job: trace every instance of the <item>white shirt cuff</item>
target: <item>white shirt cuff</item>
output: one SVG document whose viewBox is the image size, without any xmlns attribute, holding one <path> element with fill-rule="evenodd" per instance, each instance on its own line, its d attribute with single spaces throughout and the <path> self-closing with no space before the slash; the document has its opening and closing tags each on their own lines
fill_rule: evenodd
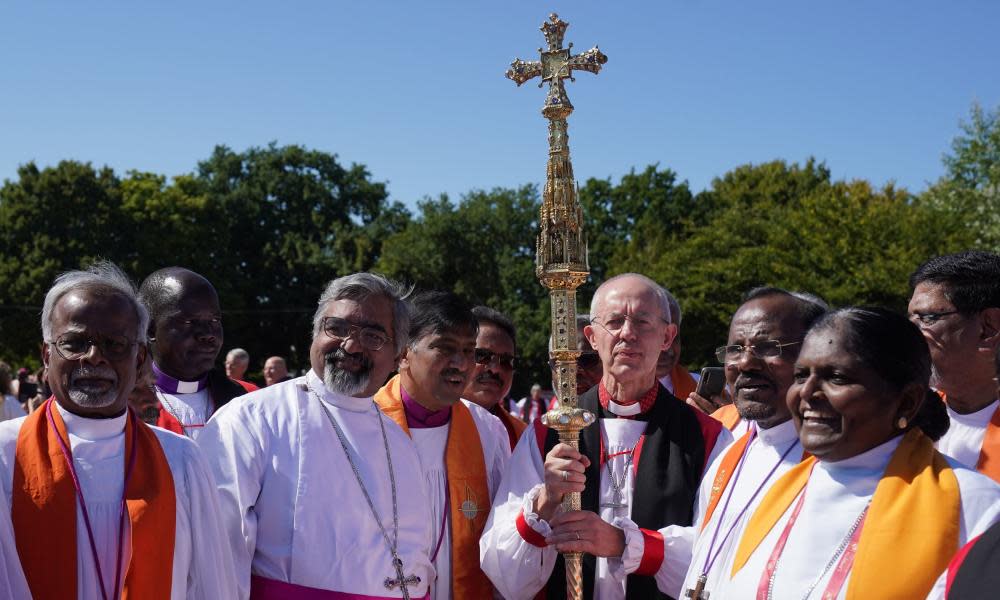
<svg viewBox="0 0 1000 600">
<path fill-rule="evenodd" d="M 645 544 L 643 536 L 638 526 L 628 518 L 617 516 L 611 524 L 623 530 L 625 537 L 625 550 L 620 558 L 611 557 L 607 558 L 609 570 L 615 579 L 621 581 L 637 570 L 643 557 Z"/>
<path fill-rule="evenodd" d="M 522 513 L 524 517 L 524 521 L 535 531 L 541 535 L 547 537 L 552 531 L 548 522 L 540 518 L 534 511 L 534 505 L 535 501 L 544 487 L 544 484 L 538 484 L 531 489 L 525 496 L 522 506 Z"/>
</svg>

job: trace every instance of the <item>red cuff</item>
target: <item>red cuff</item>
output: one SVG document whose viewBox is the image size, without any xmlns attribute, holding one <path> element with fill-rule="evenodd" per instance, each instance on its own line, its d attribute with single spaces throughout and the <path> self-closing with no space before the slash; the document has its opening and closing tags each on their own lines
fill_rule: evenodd
<svg viewBox="0 0 1000 600">
<path fill-rule="evenodd" d="M 543 535 L 534 530 L 525 520 L 522 509 L 518 514 L 516 521 L 516 528 L 523 539 L 528 543 L 534 546 L 541 548 L 548 547 Z M 661 538 L 661 558 L 662 556 L 662 536 Z"/>
<path fill-rule="evenodd" d="M 664 538 L 658 531 L 639 528 L 644 540 L 644 548 L 642 557 L 639 566 L 634 573 L 635 575 L 648 576 L 654 576 L 660 568 L 664 558 Z"/>
</svg>

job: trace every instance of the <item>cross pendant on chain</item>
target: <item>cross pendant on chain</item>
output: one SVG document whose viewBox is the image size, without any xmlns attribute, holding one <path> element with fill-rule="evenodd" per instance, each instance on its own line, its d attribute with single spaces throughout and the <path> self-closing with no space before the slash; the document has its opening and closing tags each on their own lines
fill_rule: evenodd
<svg viewBox="0 0 1000 600">
<path fill-rule="evenodd" d="M 695 587 L 692 589 L 685 590 L 685 597 L 692 600 L 708 600 L 710 593 L 705 591 L 704 588 L 707 581 L 707 575 L 703 574 L 698 577 Z"/>
<path fill-rule="evenodd" d="M 397 577 L 394 579 L 387 577 L 384 581 L 384 585 L 387 589 L 392 590 L 399 586 L 402 593 L 402 597 L 406 600 L 410 600 L 409 590 L 407 586 L 420 584 L 421 578 L 415 575 L 404 576 L 402 559 L 393 556 L 393 565 L 395 569 Z"/>
<path fill-rule="evenodd" d="M 602 502 L 600 506 L 603 508 L 607 508 L 620 509 L 627 508 L 627 504 L 622 501 L 622 491 L 619 489 L 612 489 L 612 501 L 603 503 Z"/>
</svg>

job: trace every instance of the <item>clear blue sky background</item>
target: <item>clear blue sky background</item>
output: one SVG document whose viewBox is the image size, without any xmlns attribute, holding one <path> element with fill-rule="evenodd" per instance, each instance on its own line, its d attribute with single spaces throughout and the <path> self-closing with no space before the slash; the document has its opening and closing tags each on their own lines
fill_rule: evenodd
<svg viewBox="0 0 1000 600">
<path fill-rule="evenodd" d="M 941 158 L 975 100 L 988 109 L 1000 105 L 1000 1 L 759 1 L 551 2 L 335 1 L 309 2 L 4 2 L 0 8 L 0 179 L 15 178 L 17 166 L 31 160 L 51 166 L 64 158 L 173 175 L 191 171 L 219 143 L 240 150 L 274 141 L 335 152 L 344 163 L 365 163 L 377 180 L 388 181 L 391 197 L 410 205 L 425 196 L 541 181 L 544 176 L 546 129 L 539 112 L 544 93 L 530 83 L 519 89 L 502 75 L 513 57 L 534 58 L 543 41 L 538 26 L 553 9 L 571 24 L 566 36 L 580 52 L 597 43 L 610 59 L 600 76 L 582 73 L 568 86 L 576 111 L 570 120 L 571 146 L 577 179 L 613 177 L 654 162 L 673 169 L 697 191 L 734 166 L 780 158 L 801 163 L 810 155 L 826 162 L 837 178 L 865 178 L 879 185 L 892 181 L 918 192 L 942 174 Z"/>
</svg>

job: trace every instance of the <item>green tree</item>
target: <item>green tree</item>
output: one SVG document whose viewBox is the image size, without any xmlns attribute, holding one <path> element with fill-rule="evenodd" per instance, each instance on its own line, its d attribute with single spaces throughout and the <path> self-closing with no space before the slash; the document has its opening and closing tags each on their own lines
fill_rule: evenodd
<svg viewBox="0 0 1000 600">
<path fill-rule="evenodd" d="M 1000 107 L 992 111 L 985 111 L 978 104 L 974 104 L 970 112 L 970 121 L 959 123 L 962 133 L 953 140 L 951 153 L 944 156 L 943 161 L 948 172 L 924 193 L 920 200 L 924 204 L 956 215 L 965 222 L 969 235 L 969 245 L 1000 251 Z"/>
<path fill-rule="evenodd" d="M 465 195 L 456 206 L 446 195 L 419 203 L 419 212 L 409 226 L 386 240 L 376 269 L 389 275 L 415 284 L 418 288 L 451 290 L 473 303 L 488 305 L 509 315 L 518 328 L 518 352 L 521 358 L 515 382 L 516 390 L 526 389 L 534 380 L 547 385 L 550 377 L 546 363 L 549 326 L 549 310 L 547 292 L 536 279 L 534 258 L 539 204 L 537 187 L 527 185 L 517 189 L 497 188 L 491 191 L 474 191 Z"/>
<path fill-rule="evenodd" d="M 40 338 L 39 315 L 45 293 L 56 275 L 70 268 L 78 268 L 100 257 L 114 258 L 117 249 L 131 245 L 134 232 L 123 217 L 121 209 L 121 181 L 108 167 L 97 170 L 88 163 L 64 161 L 53 167 L 40 169 L 32 162 L 18 168 L 18 181 L 6 181 L 0 189 L 0 357 L 18 364 L 38 365 Z"/>
</svg>

